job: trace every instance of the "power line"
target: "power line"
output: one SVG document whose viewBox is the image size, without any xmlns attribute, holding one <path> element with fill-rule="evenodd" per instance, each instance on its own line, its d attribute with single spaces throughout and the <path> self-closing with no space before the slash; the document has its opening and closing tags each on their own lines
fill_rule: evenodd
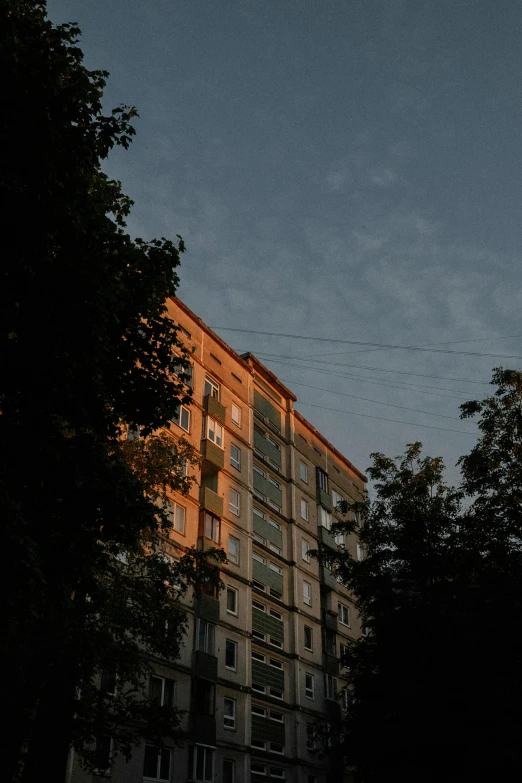
<svg viewBox="0 0 522 783">
<path fill-rule="evenodd" d="M 290 339 L 311 340 L 315 341 L 368 346 L 390 349 L 394 349 L 420 351 L 449 354 L 499 358 L 522 359 L 521 355 L 507 355 L 446 350 L 417 346 L 406 346 L 395 344 L 383 344 L 370 342 L 349 340 L 336 338 L 328 338 L 280 333 L 247 329 L 243 329 L 217 326 L 210 326 L 211 329 L 224 331 L 290 338 Z"/>
<path fill-rule="evenodd" d="M 457 396 L 453 395 L 443 394 L 437 391 L 420 391 L 423 389 L 438 389 L 441 387 L 433 387 L 415 384 L 403 384 L 399 381 L 390 381 L 382 379 L 371 379 L 364 376 L 358 376 L 351 374 L 346 374 L 322 368 L 310 367 L 272 360 L 264 360 L 270 363 L 275 363 L 287 367 L 295 367 L 301 370 L 317 372 L 323 374 L 333 375 L 337 377 L 359 380 L 376 385 L 383 385 L 405 391 L 428 394 L 460 400 L 468 400 L 472 395 L 471 391 L 468 395 L 461 393 Z M 449 390 L 441 389 L 441 391 L 448 391 L 453 392 L 458 390 Z"/>
<path fill-rule="evenodd" d="M 255 352 L 258 357 L 273 357 L 273 360 L 279 358 L 303 361 L 312 361 L 316 363 L 321 363 L 335 366 L 383 372 L 395 374 L 401 374 L 410 376 L 421 377 L 484 385 L 489 385 L 491 381 L 480 381 L 461 378 L 449 377 L 433 375 L 394 370 L 390 370 L 379 368 L 325 361 L 311 357 L 292 356 L 288 356 L 277 354 L 272 354 L 264 352 Z M 343 355 L 341 354 L 330 354 L 333 355 Z M 241 351 L 236 352 L 241 353 Z"/>
<path fill-rule="evenodd" d="M 361 397 L 342 392 L 333 391 L 319 387 L 309 385 L 294 381 L 290 381 L 280 378 L 281 381 L 303 386 L 304 387 L 342 396 L 386 406 L 410 411 L 432 416 L 455 420 L 461 420 L 457 417 L 445 415 L 418 409 L 411 408 L 407 406 L 403 406 L 379 401 Z"/>
<path fill-rule="evenodd" d="M 352 415 L 363 417 L 404 424 L 416 427 L 428 428 L 443 431 L 464 434 L 474 437 L 476 434 L 471 432 L 446 428 L 433 426 L 433 425 L 420 424 L 399 420 L 367 414 L 363 414 L 351 411 L 337 409 L 310 403 L 299 402 L 298 404 L 310 407 Z"/>
</svg>

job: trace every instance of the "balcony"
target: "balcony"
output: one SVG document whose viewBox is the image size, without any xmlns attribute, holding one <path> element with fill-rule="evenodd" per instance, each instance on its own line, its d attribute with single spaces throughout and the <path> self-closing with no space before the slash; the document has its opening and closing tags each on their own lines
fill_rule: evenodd
<svg viewBox="0 0 522 783">
<path fill-rule="evenodd" d="M 220 422 L 221 424 L 225 424 L 226 414 L 226 408 L 216 399 L 210 395 L 206 395 L 204 398 L 204 407 L 208 415 Z"/>
<path fill-rule="evenodd" d="M 325 657 L 325 669 L 327 673 L 335 676 L 339 676 L 339 662 L 337 658 L 333 655 L 326 653 L 324 657 Z"/>
<path fill-rule="evenodd" d="M 216 445 L 210 440 L 207 439 L 203 441 L 202 456 L 202 473 L 203 475 L 221 470 L 224 468 L 224 450 Z"/>
<path fill-rule="evenodd" d="M 192 716 L 191 739 L 195 742 L 206 745 L 215 747 L 216 743 L 216 721 L 215 716 L 201 713 L 193 712 Z"/>
<path fill-rule="evenodd" d="M 336 549 L 335 539 L 331 532 L 324 526 L 320 525 L 318 528 L 318 533 L 320 542 L 331 549 Z"/>
<path fill-rule="evenodd" d="M 202 619 L 208 620 L 215 623 L 219 622 L 220 616 L 220 605 L 219 600 L 202 593 L 198 600 L 198 616 Z"/>
<path fill-rule="evenodd" d="M 332 632 L 337 633 L 338 629 L 338 622 L 337 615 L 326 609 L 324 617 L 324 625 L 327 631 L 331 631 Z"/>
<path fill-rule="evenodd" d="M 266 457 L 272 460 L 277 466 L 281 467 L 281 451 L 259 432 L 255 428 L 254 433 L 254 447 L 260 451 Z"/>
<path fill-rule="evenodd" d="M 336 578 L 331 570 L 323 566 L 321 569 L 322 582 L 322 586 L 330 590 L 335 590 L 337 585 Z"/>
<path fill-rule="evenodd" d="M 217 682 L 217 666 L 218 660 L 216 656 L 207 653 L 201 650 L 196 650 L 193 655 L 193 667 L 194 675 L 210 681 Z"/>
<path fill-rule="evenodd" d="M 201 500 L 204 509 L 220 517 L 223 515 L 223 498 L 207 486 L 202 487 Z"/>
<path fill-rule="evenodd" d="M 319 487 L 317 487 L 317 502 L 326 509 L 331 512 L 333 511 L 333 505 L 331 497 L 329 494 Z"/>
</svg>

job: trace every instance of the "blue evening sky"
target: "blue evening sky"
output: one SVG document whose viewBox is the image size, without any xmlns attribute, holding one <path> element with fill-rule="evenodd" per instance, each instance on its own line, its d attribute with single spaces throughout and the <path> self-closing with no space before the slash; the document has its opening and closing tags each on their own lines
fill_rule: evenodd
<svg viewBox="0 0 522 783">
<path fill-rule="evenodd" d="M 107 110 L 123 102 L 138 107 L 137 136 L 128 152 L 115 151 L 105 168 L 135 201 L 129 231 L 145 238 L 182 235 L 188 247 L 181 270 L 180 298 L 239 352 L 252 350 L 299 396 L 298 409 L 361 469 L 367 468 L 372 450 L 398 455 L 409 441 L 422 440 L 428 453 L 445 457 L 450 479 L 457 480 L 456 459 L 474 444 L 474 424 L 457 420 L 460 402 L 485 395 L 494 365 L 522 367 L 521 204 L 522 4 L 510 0 L 149 0 L 49 0 L 49 15 L 54 22 L 78 21 L 87 67 L 111 72 L 105 95 Z M 438 351 L 384 348 L 228 331 L 225 327 L 385 345 L 432 346 Z"/>
</svg>

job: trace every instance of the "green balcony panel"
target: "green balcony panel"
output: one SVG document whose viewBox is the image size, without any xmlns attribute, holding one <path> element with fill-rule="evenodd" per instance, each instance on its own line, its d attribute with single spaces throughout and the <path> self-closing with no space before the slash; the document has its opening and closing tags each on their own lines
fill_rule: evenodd
<svg viewBox="0 0 522 783">
<path fill-rule="evenodd" d="M 333 505 L 331 497 L 329 494 L 319 487 L 317 487 L 317 502 L 321 505 L 326 509 L 331 512 L 333 511 Z"/>
<path fill-rule="evenodd" d="M 329 654 L 325 654 L 325 668 L 326 672 L 333 675 L 338 676 L 339 672 L 339 663 L 338 659 L 334 656 Z"/>
<path fill-rule="evenodd" d="M 261 633 L 271 636 L 280 641 L 284 641 L 284 623 L 271 616 L 266 612 L 262 612 L 254 607 L 252 609 L 252 629 Z"/>
<path fill-rule="evenodd" d="M 336 589 L 337 581 L 336 583 L 336 578 L 332 571 L 326 567 L 322 567 L 321 571 L 322 581 L 323 585 L 329 589 L 332 590 Z"/>
<path fill-rule="evenodd" d="M 261 394 L 255 389 L 254 392 L 254 408 L 260 413 L 280 430 L 281 430 L 281 414 L 277 408 L 273 405 Z"/>
<path fill-rule="evenodd" d="M 270 499 L 280 507 L 282 507 L 282 491 L 269 482 L 269 481 L 254 470 L 253 479 L 254 488 L 262 494 Z"/>
<path fill-rule="evenodd" d="M 277 547 L 282 549 L 283 543 L 283 539 L 282 532 L 265 520 L 261 519 L 258 515 L 254 514 L 253 521 L 253 526 L 254 532 L 258 533 L 261 536 L 277 546 Z"/>
<path fill-rule="evenodd" d="M 223 424 L 225 423 L 226 415 L 226 408 L 216 399 L 209 395 L 205 395 L 205 408 L 209 416 L 210 416 L 218 421 Z"/>
<path fill-rule="evenodd" d="M 320 542 L 324 545 L 332 549 L 336 549 L 335 539 L 331 532 L 321 524 L 318 528 L 318 533 Z"/>
<path fill-rule="evenodd" d="M 278 574 L 268 567 L 253 559 L 253 579 L 275 590 L 280 593 L 283 593 L 283 579 L 282 575 Z"/>
<path fill-rule="evenodd" d="M 203 473 L 218 471 L 224 469 L 224 450 L 217 446 L 210 440 L 206 439 L 203 445 L 203 449 L 202 458 L 203 456 L 202 469 Z"/>
<path fill-rule="evenodd" d="M 194 665 L 193 663 L 194 674 L 206 680 L 217 682 L 217 664 L 218 660 L 216 656 L 211 655 L 200 650 L 194 651 Z"/>
<path fill-rule="evenodd" d="M 284 672 L 273 667 L 268 664 L 260 662 L 261 661 L 252 660 L 252 682 L 266 687 L 267 689 L 271 687 L 284 692 Z"/>
<path fill-rule="evenodd" d="M 223 498 L 207 486 L 202 487 L 202 504 L 205 509 L 221 517 L 223 513 Z"/>
<path fill-rule="evenodd" d="M 197 713 L 193 713 L 191 731 L 191 739 L 195 742 L 210 746 L 216 746 L 216 720 L 214 716 Z"/>
<path fill-rule="evenodd" d="M 274 721 L 269 718 L 253 714 L 251 726 L 252 739 L 260 741 L 271 742 L 285 746 L 285 727 L 284 723 L 279 723 Z"/>
<path fill-rule="evenodd" d="M 220 605 L 219 600 L 213 598 L 202 593 L 199 598 L 199 617 L 206 620 L 217 623 L 220 618 Z"/>
<path fill-rule="evenodd" d="M 280 467 L 281 465 L 281 451 L 274 446 L 271 442 L 255 429 L 254 432 L 254 447 Z"/>
<path fill-rule="evenodd" d="M 337 616 L 333 615 L 327 610 L 324 617 L 324 624 L 326 629 L 333 632 L 337 633 L 338 629 L 338 623 Z"/>
</svg>

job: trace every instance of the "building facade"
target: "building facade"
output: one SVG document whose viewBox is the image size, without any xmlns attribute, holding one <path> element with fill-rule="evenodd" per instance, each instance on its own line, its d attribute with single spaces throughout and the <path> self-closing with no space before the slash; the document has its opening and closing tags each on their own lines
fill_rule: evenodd
<svg viewBox="0 0 522 783">
<path fill-rule="evenodd" d="M 181 746 L 158 750 L 148 746 L 137 748 L 130 763 L 117 758 L 109 771 L 114 783 L 155 783 L 171 781 L 322 783 L 343 780 L 342 764 L 333 753 L 324 753 L 324 745 L 335 742 L 335 729 L 340 721 L 344 702 L 343 673 L 338 664 L 342 649 L 361 634 L 356 608 L 348 591 L 328 569 L 307 553 L 310 549 L 346 547 L 355 556 L 362 556 L 356 534 L 332 536 L 331 524 L 342 517 L 335 509 L 342 500 L 362 500 L 366 478 L 293 408 L 297 397 L 251 354 L 239 356 L 178 299 L 169 301 L 169 313 L 180 328 L 179 335 L 192 354 L 193 401 L 189 407 L 181 406 L 169 429 L 173 438 L 184 437 L 201 451 L 202 462 L 189 496 L 170 497 L 173 525 L 169 547 L 173 556 L 185 547 L 221 546 L 229 557 L 220 574 L 225 587 L 218 595 L 186 596 L 189 627 L 181 657 L 174 662 L 154 661 L 150 689 L 160 703 L 175 703 L 185 711 L 182 727 L 190 738 Z M 72 757 L 69 778 L 75 783 L 86 783 L 96 777 L 82 772 Z"/>
</svg>

